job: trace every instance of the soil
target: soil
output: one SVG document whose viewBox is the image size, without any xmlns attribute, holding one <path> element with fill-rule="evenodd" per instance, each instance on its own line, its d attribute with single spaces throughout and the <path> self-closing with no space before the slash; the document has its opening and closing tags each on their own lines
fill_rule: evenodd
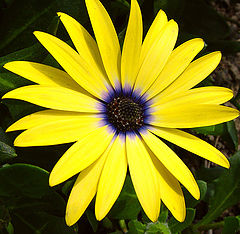
<svg viewBox="0 0 240 234">
<path fill-rule="evenodd" d="M 240 93 L 240 53 L 235 53 L 237 54 L 224 55 L 218 67 L 212 75 L 213 80 L 215 85 L 230 88 L 233 92 L 235 97 L 239 91 Z M 217 10 L 217 12 L 221 15 L 226 19 L 230 27 L 231 32 L 227 40 L 231 40 L 240 41 L 240 4 L 235 0 L 216 0 L 208 2 Z M 208 141 L 222 152 L 229 158 L 235 151 L 226 144 L 221 137 L 217 136 L 206 136 L 204 140 Z M 240 215 L 240 204 L 238 204 L 224 211 L 217 221 L 220 221 L 229 216 L 235 216 Z M 235 124 L 238 132 L 238 138 L 240 143 L 240 117 L 235 120 Z M 212 233 L 217 234 L 222 232 L 221 228 L 216 230 L 210 230 L 206 232 L 200 232 L 203 233 Z M 211 167 L 214 165 L 206 160 L 205 167 Z M 235 108 L 229 101 L 226 105 L 231 106 Z M 240 150 L 240 145 L 239 143 L 238 150 Z M 204 210 L 204 207 L 201 208 Z"/>
<path fill-rule="evenodd" d="M 240 93 L 240 52 L 235 54 L 229 55 L 224 55 L 219 65 L 212 75 L 213 80 L 215 85 L 230 88 L 233 92 L 235 97 L 239 91 Z M 217 0 L 209 2 L 217 11 L 217 12 L 225 18 L 230 28 L 231 32 L 227 39 L 236 41 L 240 41 L 240 3 L 237 3 L 237 1 L 225 0 Z M 214 145 L 220 150 L 224 153 L 229 156 L 232 154 L 231 150 L 224 147 L 226 145 L 222 142 L 220 138 L 216 137 L 210 136 L 210 141 L 214 141 Z M 240 118 L 235 119 L 235 123 L 238 133 L 239 138 L 239 142 L 240 142 Z M 234 106 L 229 102 L 225 104 L 228 106 Z M 238 149 L 240 151 L 240 143 Z"/>
</svg>

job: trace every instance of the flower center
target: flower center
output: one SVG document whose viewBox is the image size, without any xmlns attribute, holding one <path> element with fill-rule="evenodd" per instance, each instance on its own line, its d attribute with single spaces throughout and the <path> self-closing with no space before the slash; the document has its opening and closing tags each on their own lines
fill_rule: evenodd
<svg viewBox="0 0 240 234">
<path fill-rule="evenodd" d="M 139 128 L 143 126 L 144 121 L 143 114 L 143 106 L 138 103 L 134 102 L 131 98 L 127 97 L 115 97 L 111 102 L 107 104 L 107 113 L 108 121 L 119 131 L 124 131 L 122 132 L 138 130 Z"/>
</svg>

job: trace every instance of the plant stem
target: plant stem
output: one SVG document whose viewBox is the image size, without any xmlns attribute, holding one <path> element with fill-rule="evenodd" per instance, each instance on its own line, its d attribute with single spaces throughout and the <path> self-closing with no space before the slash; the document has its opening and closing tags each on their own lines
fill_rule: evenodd
<svg viewBox="0 0 240 234">
<path fill-rule="evenodd" d="M 198 227 L 197 229 L 200 231 L 206 231 L 211 229 L 215 229 L 222 228 L 224 225 L 224 221 L 219 221 L 221 222 L 217 222 L 208 224 L 204 224 Z"/>
<path fill-rule="evenodd" d="M 128 229 L 127 231 L 127 228 L 125 220 L 121 219 L 123 220 L 119 220 L 119 224 L 121 228 L 124 233 L 127 233 Z"/>
</svg>

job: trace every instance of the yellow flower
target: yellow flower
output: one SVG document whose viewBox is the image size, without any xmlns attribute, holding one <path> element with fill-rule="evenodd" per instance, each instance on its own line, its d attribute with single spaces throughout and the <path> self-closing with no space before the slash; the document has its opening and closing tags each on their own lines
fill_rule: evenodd
<svg viewBox="0 0 240 234">
<path fill-rule="evenodd" d="M 50 175 L 50 186 L 59 184 L 80 172 L 71 192 L 66 209 L 66 223 L 72 226 L 81 216 L 96 194 L 95 210 L 98 221 L 105 217 L 118 197 L 124 183 L 128 167 L 137 196 L 147 216 L 154 222 L 158 219 L 161 200 L 165 204 L 177 220 L 183 221 L 185 217 L 185 202 L 179 182 L 198 200 L 200 195 L 198 186 L 191 172 L 182 161 L 160 138 L 164 139 L 228 169 L 229 163 L 223 154 L 207 143 L 177 128 L 190 128 L 217 124 L 234 119 L 240 114 L 237 110 L 220 105 L 233 97 L 232 90 L 220 87 L 210 87 L 192 88 L 204 79 L 216 68 L 221 58 L 221 52 L 213 52 L 191 62 L 204 46 L 203 40 L 198 38 L 187 41 L 173 50 L 178 35 L 178 26 L 176 22 L 168 19 L 163 11 L 159 11 L 143 42 L 142 37 L 143 32 L 141 12 L 136 0 L 132 0 L 129 20 L 123 47 L 121 52 L 117 35 L 109 16 L 99 0 L 86 0 L 86 5 L 96 39 L 96 42 L 80 24 L 64 13 L 58 13 L 76 48 L 77 52 L 65 43 L 53 36 L 43 32 L 34 32 L 36 37 L 58 62 L 65 71 L 41 64 L 24 61 L 7 62 L 5 68 L 38 84 L 26 86 L 9 92 L 3 97 L 24 100 L 50 109 L 32 114 L 21 119 L 8 128 L 8 131 L 26 130 L 15 139 L 15 145 L 20 147 L 52 145 L 75 142 L 58 161 Z"/>
</svg>

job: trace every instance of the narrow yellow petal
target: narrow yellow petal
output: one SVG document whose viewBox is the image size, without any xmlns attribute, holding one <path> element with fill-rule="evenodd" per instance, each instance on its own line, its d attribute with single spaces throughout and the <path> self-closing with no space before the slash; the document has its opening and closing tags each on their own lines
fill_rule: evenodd
<svg viewBox="0 0 240 234">
<path fill-rule="evenodd" d="M 14 61 L 8 63 L 4 65 L 4 68 L 25 78 L 38 84 L 49 86 L 60 86 L 66 88 L 72 89 L 78 91 L 82 91 L 81 87 L 65 72 L 56 68 L 46 65 L 38 63 L 25 61 Z"/>
<path fill-rule="evenodd" d="M 88 12 L 91 22 L 96 39 L 100 52 L 101 56 L 105 69 L 110 81 L 113 86 L 118 82 L 120 82 L 120 68 L 121 54 L 120 47 L 117 35 L 112 22 L 107 12 L 99 0 L 85 0 Z"/>
<path fill-rule="evenodd" d="M 211 145 L 204 141 L 190 134 L 180 130 L 175 129 L 165 128 L 156 127 L 151 130 L 151 131 L 155 134 L 166 140 L 183 148 L 193 153 L 213 162 L 219 165 L 224 167 L 229 168 L 230 165 L 227 159 L 221 152 Z"/>
<path fill-rule="evenodd" d="M 6 130 L 7 132 L 19 130 L 23 130 L 39 126 L 39 125 L 43 125 L 43 124 L 52 122 L 65 120 L 83 116 L 87 116 L 91 115 L 89 114 L 78 112 L 61 111 L 55 110 L 45 110 L 43 111 L 35 112 L 35 113 L 28 115 L 20 119 L 14 123 Z"/>
<path fill-rule="evenodd" d="M 146 132 L 141 135 L 150 149 L 173 176 L 182 183 L 185 188 L 191 193 L 194 198 L 199 199 L 200 195 L 199 189 L 197 184 L 192 174 L 188 168 L 176 154 L 165 144 L 158 138 L 150 132 Z"/>
<path fill-rule="evenodd" d="M 138 4 L 136 0 L 132 0 L 131 3 L 131 7 L 128 25 L 127 29 L 123 46 L 122 56 L 121 63 L 121 77 L 122 85 L 124 88 L 125 84 L 131 85 L 132 87 L 134 83 L 139 69 L 139 59 L 141 50 L 142 38 L 143 31 L 142 20 L 141 11 Z"/>
<path fill-rule="evenodd" d="M 178 26 L 176 22 L 172 20 L 170 20 L 164 27 L 161 31 L 157 39 L 149 50 L 144 59 L 138 74 L 136 81 L 135 88 L 141 90 L 142 94 L 146 91 L 155 80 L 163 68 L 169 57 L 175 45 L 178 33 Z"/>
<path fill-rule="evenodd" d="M 107 214 L 111 208 L 118 197 L 120 193 L 123 186 L 126 175 L 127 169 L 127 164 L 126 151 L 125 140 L 119 138 L 119 135 L 115 140 L 110 151 L 109 155 L 108 155 L 102 171 L 98 186 L 96 200 L 95 208 L 95 212 L 97 220 L 102 220 Z"/>
<path fill-rule="evenodd" d="M 51 54 L 58 62 L 71 77 L 81 86 L 93 95 L 99 98 L 101 98 L 103 94 L 107 91 L 107 85 L 108 87 L 107 81 L 96 72 L 79 54 L 68 45 L 64 42 L 54 36 L 47 33 L 36 31 L 34 34 L 40 42 Z"/>
<path fill-rule="evenodd" d="M 141 139 L 137 136 L 128 136 L 127 134 L 126 141 L 127 157 L 131 178 L 138 198 L 143 209 L 150 220 L 154 222 L 158 219 L 160 208 L 160 184 L 158 178 L 157 170 L 154 165 L 152 160 L 147 150 L 143 144 Z"/>
<path fill-rule="evenodd" d="M 159 94 L 162 96 L 172 94 L 176 92 L 179 92 L 187 90 L 193 87 L 199 83 L 203 80 L 216 68 L 219 63 L 221 59 L 221 53 L 219 52 L 215 52 L 208 54 L 192 62 L 178 78 L 172 83 L 161 93 Z"/>
<path fill-rule="evenodd" d="M 64 25 L 72 41 L 78 52 L 87 63 L 92 66 L 92 69 L 96 70 L 99 72 L 99 76 L 102 76 L 107 78 L 98 47 L 95 41 L 88 32 L 84 28 L 84 27 L 73 18 L 66 14 L 59 12 L 58 11 L 58 16 L 60 16 L 60 19 Z"/>
<path fill-rule="evenodd" d="M 155 18 L 146 35 L 143 43 L 140 58 L 140 64 L 142 64 L 144 59 L 146 56 L 148 52 L 152 47 L 154 45 L 154 41 L 158 40 L 159 38 L 159 36 L 166 23 L 168 22 L 167 17 L 164 11 L 160 10 Z"/>
<path fill-rule="evenodd" d="M 61 87 L 54 87 L 39 85 L 29 85 L 31 86 L 26 86 L 18 88 L 7 93 L 1 98 L 8 98 L 17 99 L 25 101 L 41 106 L 48 108 L 60 110 L 70 111 L 85 112 L 98 113 L 97 106 L 98 102 L 94 99 L 90 97 L 79 92 Z"/>
<path fill-rule="evenodd" d="M 92 132 L 98 127 L 99 123 L 98 124 L 99 119 L 93 116 L 87 115 L 82 115 L 75 114 L 77 115 L 62 116 L 62 118 L 57 117 L 56 119 L 52 118 L 49 123 L 44 116 L 45 123 L 29 129 L 20 134 L 15 140 L 14 143 L 15 146 L 25 147 L 34 146 L 38 146 L 53 145 L 73 142 L 78 140 L 88 135 Z M 35 123 L 40 121 L 37 120 Z M 25 119 L 31 119 L 27 118 Z M 33 121 L 34 123 L 34 118 Z"/>
<path fill-rule="evenodd" d="M 67 150 L 63 156 L 62 156 L 54 167 L 50 175 L 49 181 L 50 187 L 61 183 L 86 168 L 99 158 L 102 153 L 106 150 L 111 141 L 113 137 L 114 133 L 108 131 L 107 127 L 101 127 L 96 130 L 77 142 Z"/>
<path fill-rule="evenodd" d="M 167 106 L 162 109 L 159 108 L 159 110 L 152 114 L 154 118 L 151 124 L 162 127 L 177 128 L 189 128 L 207 126 L 213 125 L 229 121 L 234 119 L 239 116 L 239 111 L 235 109 L 228 107 L 219 105 L 211 104 L 194 104 L 196 105 L 188 104 L 183 104 L 181 105 L 173 105 Z"/>
<path fill-rule="evenodd" d="M 169 58 L 163 69 L 159 75 L 156 80 L 147 92 L 148 94 L 148 98 L 152 98 L 153 97 L 159 93 L 176 79 L 186 68 L 198 53 L 202 50 L 204 46 L 204 42 L 203 40 L 199 38 L 195 38 L 195 39 L 190 40 L 182 44 L 175 49 L 174 49 Z"/>
<path fill-rule="evenodd" d="M 177 105 L 190 104 L 194 105 L 195 103 L 202 104 L 221 104 L 226 102 L 232 98 L 233 97 L 233 93 L 230 89 L 222 87 L 212 86 L 206 86 L 208 87 L 203 87 L 191 89 L 189 90 L 160 98 L 157 95 L 153 100 L 153 105 L 151 106 L 158 106 L 162 108 L 172 105 Z"/>
<path fill-rule="evenodd" d="M 157 169 L 160 183 L 160 191 L 161 199 L 166 206 L 171 212 L 174 217 L 180 222 L 184 221 L 186 215 L 186 211 L 185 202 L 182 190 L 180 185 L 176 178 L 170 173 L 156 157 L 152 152 L 151 156 L 154 164 Z"/>
<path fill-rule="evenodd" d="M 80 173 L 73 187 L 68 200 L 66 210 L 66 222 L 68 226 L 75 224 L 82 215 L 95 195 L 97 190 L 97 187 L 101 172 L 108 153 L 108 150 L 106 150 L 101 157 Z"/>
</svg>

